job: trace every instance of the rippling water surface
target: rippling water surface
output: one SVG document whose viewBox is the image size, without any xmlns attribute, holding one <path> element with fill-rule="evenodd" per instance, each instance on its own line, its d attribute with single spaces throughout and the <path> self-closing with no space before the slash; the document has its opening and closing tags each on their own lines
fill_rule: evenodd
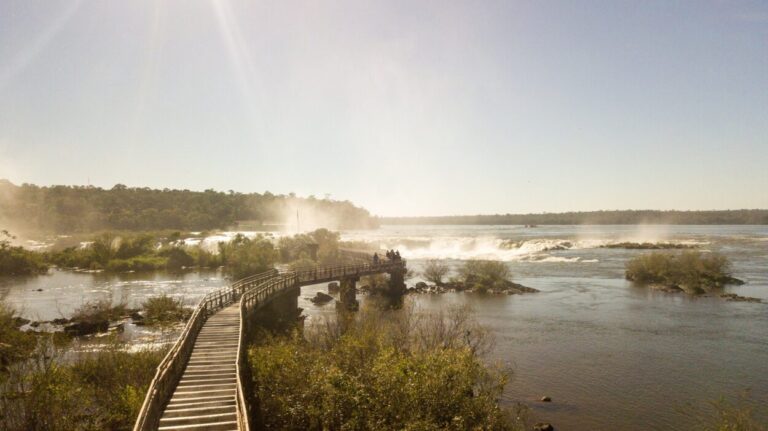
<svg viewBox="0 0 768 431">
<path fill-rule="evenodd" d="M 750 388 L 753 400 L 768 404 L 768 304 L 726 302 L 714 297 L 700 298 L 650 291 L 623 280 L 624 261 L 644 251 L 603 248 L 599 246 L 623 241 L 691 243 L 703 250 L 722 252 L 732 260 L 734 275 L 748 283 L 728 290 L 768 301 L 768 226 L 563 226 L 528 228 L 509 226 L 387 226 L 375 231 L 344 232 L 343 239 L 372 242 L 382 247 L 399 249 L 417 273 L 426 258 L 444 258 L 454 266 L 469 258 L 498 259 L 508 262 L 516 281 L 542 291 L 537 294 L 510 296 L 485 296 L 466 294 L 420 295 L 412 297 L 421 310 L 440 310 L 455 304 L 471 304 L 480 320 L 492 330 L 496 344 L 490 360 L 503 362 L 515 372 L 505 394 L 506 402 L 523 401 L 532 406 L 535 417 L 552 422 L 559 430 L 626 429 L 692 429 L 695 423 L 683 412 L 689 404 L 700 405 L 723 395 L 730 396 Z M 0 279 L 0 295 L 30 318 L 47 320 L 67 314 L 86 300 L 99 298 L 138 304 L 145 298 L 162 292 L 182 296 L 192 304 L 206 292 L 227 283 L 219 272 L 170 273 L 113 275 L 58 272 L 43 277 Z M 324 314 L 333 314 L 333 304 L 317 307 L 306 299 L 324 286 L 304 287 L 300 303 L 311 322 Z M 551 405 L 534 401 L 543 395 L 552 396 Z"/>
</svg>

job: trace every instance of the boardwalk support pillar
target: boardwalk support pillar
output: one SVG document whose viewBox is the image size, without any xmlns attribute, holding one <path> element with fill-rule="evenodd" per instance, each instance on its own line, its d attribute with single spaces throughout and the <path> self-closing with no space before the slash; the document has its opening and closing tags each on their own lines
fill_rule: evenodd
<svg viewBox="0 0 768 431">
<path fill-rule="evenodd" d="M 359 307 L 359 303 L 356 298 L 356 284 L 360 277 L 350 276 L 352 277 L 345 277 L 340 279 L 340 291 L 339 289 L 340 298 L 336 305 L 338 309 L 346 311 L 357 311 Z"/>
<path fill-rule="evenodd" d="M 295 327 L 298 321 L 302 310 L 298 306 L 298 298 L 300 294 L 300 289 L 298 286 L 287 290 L 260 308 L 254 316 L 245 323 L 248 325 L 248 335 L 254 334 L 253 330 L 253 325 L 277 331 L 289 330 Z"/>
<path fill-rule="evenodd" d="M 407 290 L 405 282 L 405 277 L 406 271 L 405 267 L 401 267 L 388 272 L 389 276 L 387 295 L 391 306 L 397 307 L 402 305 L 402 300 Z"/>
</svg>

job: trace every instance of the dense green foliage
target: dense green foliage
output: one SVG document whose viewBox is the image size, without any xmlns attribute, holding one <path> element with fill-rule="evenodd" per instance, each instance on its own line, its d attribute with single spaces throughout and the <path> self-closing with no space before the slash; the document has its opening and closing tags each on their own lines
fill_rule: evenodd
<svg viewBox="0 0 768 431">
<path fill-rule="evenodd" d="M 327 199 L 299 198 L 293 195 L 274 195 L 268 192 L 247 194 L 232 192 L 175 190 L 126 187 L 119 184 L 110 189 L 81 186 L 56 186 L 44 187 L 27 184 L 16 186 L 5 180 L 0 179 L 0 221 L 19 231 L 23 230 L 49 232 L 91 232 L 101 230 L 150 230 L 171 229 L 194 230 L 224 229 L 236 225 L 238 221 L 254 221 L 257 225 L 263 223 L 282 223 L 295 220 L 297 210 L 305 217 L 321 221 L 324 225 L 342 228 L 376 228 L 376 220 L 365 210 L 347 201 L 336 201 Z"/>
<path fill-rule="evenodd" d="M 47 272 L 48 266 L 44 261 L 41 255 L 17 246 L 12 246 L 10 240 L 14 238 L 6 231 L 4 230 L 0 232 L 0 275 L 26 275 L 39 274 Z"/>
<path fill-rule="evenodd" d="M 507 286 L 511 278 L 511 273 L 506 263 L 498 261 L 480 260 L 467 260 L 458 270 L 460 280 L 466 287 L 478 292 L 497 289 L 502 290 Z"/>
<path fill-rule="evenodd" d="M 401 217 L 381 218 L 380 223 L 385 224 L 438 224 L 461 225 L 569 225 L 588 224 L 611 225 L 655 224 L 730 225 L 736 224 L 759 225 L 768 224 L 768 209 L 757 209 L 749 210 L 742 210 L 708 211 L 668 211 L 646 210 L 602 211 L 529 214 L 507 214 L 485 215 L 430 217 Z"/>
<path fill-rule="evenodd" d="M 719 288 L 728 283 L 739 283 L 740 281 L 731 277 L 731 264 L 725 256 L 715 253 L 703 253 L 696 251 L 685 251 L 679 254 L 660 252 L 654 252 L 637 256 L 627 262 L 625 275 L 628 280 L 649 284 L 657 284 L 669 287 L 682 289 L 692 293 L 700 293 L 713 288 Z"/>
<path fill-rule="evenodd" d="M 168 235 L 148 233 L 132 234 L 102 233 L 94 237 L 84 246 L 76 246 L 68 247 L 62 250 L 45 253 L 45 260 L 62 268 L 101 269 L 113 272 L 140 271 L 163 269 L 177 270 L 186 267 L 200 267 L 219 266 L 221 262 L 217 255 L 198 246 L 184 246 L 178 242 L 178 232 Z"/>
<path fill-rule="evenodd" d="M 419 317 L 407 308 L 396 312 L 365 310 L 352 320 L 337 325 L 331 324 L 307 332 L 307 339 L 298 336 L 274 339 L 251 349 L 249 358 L 266 429 L 295 430 L 317 430 L 324 429 L 347 430 L 384 429 L 419 430 L 516 429 L 523 426 L 497 404 L 506 380 L 504 374 L 483 365 L 478 356 L 478 347 L 483 344 L 483 332 L 461 311 L 455 311 L 446 316 Z"/>
</svg>

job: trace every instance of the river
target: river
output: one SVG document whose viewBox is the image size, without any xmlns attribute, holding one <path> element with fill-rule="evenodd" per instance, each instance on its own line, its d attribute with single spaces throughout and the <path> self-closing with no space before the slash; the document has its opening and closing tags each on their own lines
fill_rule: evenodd
<svg viewBox="0 0 768 431">
<path fill-rule="evenodd" d="M 707 402 L 749 390 L 753 401 L 768 404 L 768 304 L 727 302 L 717 297 L 694 297 L 648 290 L 623 280 L 624 261 L 644 251 L 604 248 L 600 246 L 623 241 L 673 242 L 696 245 L 699 249 L 724 253 L 733 263 L 733 273 L 748 283 L 727 289 L 740 295 L 768 299 L 768 226 L 545 226 L 533 228 L 514 226 L 385 226 L 378 230 L 343 232 L 343 239 L 376 243 L 382 247 L 399 249 L 417 274 L 425 259 L 440 258 L 455 266 L 467 259 L 496 259 L 508 262 L 516 282 L 539 289 L 540 293 L 510 296 L 454 293 L 411 295 L 417 307 L 426 311 L 443 309 L 452 305 L 470 304 L 479 320 L 491 330 L 495 344 L 489 360 L 503 364 L 514 372 L 503 397 L 505 402 L 521 401 L 531 406 L 533 417 L 553 423 L 560 430 L 599 430 L 695 429 L 695 421 L 685 413 L 693 405 L 702 408 Z M 182 297 L 191 305 L 207 291 L 227 284 L 218 271 L 109 275 L 55 271 L 49 276 L 0 279 L 0 297 L 30 319 L 47 320 L 66 315 L 87 300 L 102 299 L 138 305 L 145 298 L 162 292 Z M 306 299 L 324 286 L 304 287 L 300 301 L 310 322 L 333 311 L 333 305 L 316 306 Z M 536 402 L 543 394 L 552 397 L 553 403 Z M 409 284 L 419 281 L 418 275 Z"/>
</svg>

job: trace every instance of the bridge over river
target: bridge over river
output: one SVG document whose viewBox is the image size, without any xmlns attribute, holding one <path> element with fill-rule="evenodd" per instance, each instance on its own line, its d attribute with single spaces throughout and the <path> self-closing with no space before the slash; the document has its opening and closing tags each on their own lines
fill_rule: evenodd
<svg viewBox="0 0 768 431">
<path fill-rule="evenodd" d="M 356 310 L 355 285 L 361 276 L 386 273 L 390 276 L 387 293 L 394 298 L 400 298 L 405 291 L 404 277 L 406 270 L 406 261 L 381 259 L 375 264 L 370 254 L 342 250 L 341 254 L 346 264 L 309 267 L 288 271 L 273 270 L 240 280 L 225 288 L 209 293 L 198 304 L 178 339 L 158 367 L 134 427 L 134 431 L 161 430 L 224 431 L 258 428 L 258 414 L 253 407 L 250 371 L 247 365 L 247 347 L 258 320 L 285 318 L 289 319 L 298 317 L 298 300 L 301 286 L 334 281 L 340 281 L 340 300 L 337 305 L 348 310 Z"/>
</svg>

